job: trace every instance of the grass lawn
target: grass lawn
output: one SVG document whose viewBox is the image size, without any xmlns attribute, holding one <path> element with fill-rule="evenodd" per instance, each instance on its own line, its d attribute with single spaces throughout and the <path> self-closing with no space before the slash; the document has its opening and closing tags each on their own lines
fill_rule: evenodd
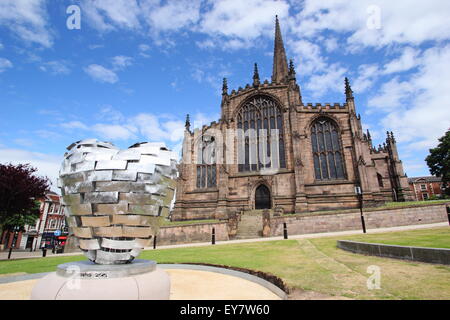
<svg viewBox="0 0 450 320">
<path fill-rule="evenodd" d="M 217 264 L 246 268 L 271 273 L 283 279 L 290 288 L 299 291 L 309 291 L 328 296 L 362 299 L 450 299 L 450 266 L 415 263 L 392 259 L 353 254 L 336 248 L 336 240 L 345 239 L 392 243 L 400 241 L 423 243 L 448 245 L 449 228 L 435 228 L 391 233 L 309 239 L 273 241 L 210 246 L 153 250 L 144 251 L 139 258 L 156 260 L 160 263 L 186 263 L 191 262 Z M 6 261 L 0 261 L 0 274 L 23 272 L 33 273 L 37 272 L 54 271 L 58 263 L 85 259 L 78 255 L 77 257 L 54 257 Z M 368 276 L 367 267 L 373 265 L 379 266 L 381 270 L 381 290 L 368 290 L 366 284 Z"/>
<path fill-rule="evenodd" d="M 400 238 L 398 233 L 370 234 L 358 236 L 351 236 L 348 240 L 377 243 L 407 246 L 442 248 L 450 249 L 450 228 L 445 227 L 443 228 L 439 228 L 420 230 L 412 230 L 407 232 L 403 232 Z M 342 237 L 343 239 L 347 237 Z"/>
</svg>

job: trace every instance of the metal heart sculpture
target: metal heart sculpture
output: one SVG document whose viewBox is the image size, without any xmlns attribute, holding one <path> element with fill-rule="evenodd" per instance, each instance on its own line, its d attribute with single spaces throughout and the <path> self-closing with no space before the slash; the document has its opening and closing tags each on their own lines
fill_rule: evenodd
<svg viewBox="0 0 450 320">
<path fill-rule="evenodd" d="M 130 262 L 139 255 L 142 249 L 150 244 L 151 237 L 155 235 L 158 223 L 162 216 L 168 216 L 175 190 L 176 166 L 175 154 L 167 149 L 163 143 L 138 143 L 125 150 L 121 150 L 110 143 L 90 139 L 73 143 L 66 149 L 70 150 L 65 153 L 58 182 L 62 192 L 63 203 L 66 207 L 67 224 L 71 227 L 81 249 L 90 261 L 100 264 L 121 264 Z"/>
</svg>

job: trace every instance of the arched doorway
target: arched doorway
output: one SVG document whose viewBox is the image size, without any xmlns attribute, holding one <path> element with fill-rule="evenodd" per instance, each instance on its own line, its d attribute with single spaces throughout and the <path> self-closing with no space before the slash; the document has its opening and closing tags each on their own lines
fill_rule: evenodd
<svg viewBox="0 0 450 320">
<path fill-rule="evenodd" d="M 271 198 L 270 191 L 268 187 L 264 185 L 261 185 L 256 189 L 255 194 L 255 209 L 270 209 L 271 207 Z"/>
</svg>

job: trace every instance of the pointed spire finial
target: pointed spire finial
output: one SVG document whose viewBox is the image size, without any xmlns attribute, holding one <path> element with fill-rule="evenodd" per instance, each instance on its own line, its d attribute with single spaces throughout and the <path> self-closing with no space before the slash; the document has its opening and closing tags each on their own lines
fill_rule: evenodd
<svg viewBox="0 0 450 320">
<path fill-rule="evenodd" d="M 185 126 L 186 130 L 188 130 L 189 132 L 190 128 L 190 117 L 188 113 L 186 116 L 186 119 Z"/>
<path fill-rule="evenodd" d="M 272 82 L 279 83 L 285 82 L 288 76 L 288 66 L 287 61 L 286 54 L 282 38 L 280 26 L 277 14 L 276 16 L 275 27 L 274 53 L 273 64 Z"/>
<path fill-rule="evenodd" d="M 225 78 L 223 78 L 223 82 L 222 93 L 223 95 L 227 95 L 228 94 L 228 90 L 227 79 Z"/>
<path fill-rule="evenodd" d="M 294 64 L 292 59 L 290 59 L 289 62 L 289 73 L 290 79 L 295 79 L 295 73 L 296 75 Z"/>
<path fill-rule="evenodd" d="M 353 96 L 353 92 L 350 85 L 349 79 L 346 76 L 345 79 L 345 91 L 346 97 L 347 99 L 351 99 L 355 98 Z"/>
<path fill-rule="evenodd" d="M 260 85 L 260 81 L 258 69 L 257 63 L 255 63 L 254 66 L 253 84 L 254 87 L 256 87 Z"/>
</svg>

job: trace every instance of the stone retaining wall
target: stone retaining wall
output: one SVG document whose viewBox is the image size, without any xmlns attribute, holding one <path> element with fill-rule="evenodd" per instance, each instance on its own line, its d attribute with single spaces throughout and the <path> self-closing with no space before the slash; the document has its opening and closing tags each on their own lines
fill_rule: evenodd
<svg viewBox="0 0 450 320">
<path fill-rule="evenodd" d="M 283 236 L 283 223 L 287 224 L 288 234 L 292 235 L 353 230 L 362 230 L 360 212 L 348 212 L 350 213 L 329 214 L 306 216 L 296 215 L 292 217 L 273 217 L 271 220 L 271 229 L 270 236 Z M 365 222 L 367 229 L 421 224 L 444 222 L 448 221 L 446 210 L 446 204 L 440 204 L 436 205 L 416 207 L 398 208 L 387 209 L 364 212 Z"/>
<path fill-rule="evenodd" d="M 450 249 L 436 248 L 413 247 L 407 246 L 390 245 L 373 243 L 367 243 L 351 241 L 337 240 L 337 247 L 341 249 L 355 253 L 384 257 L 431 263 L 443 264 L 450 265 Z"/>
<path fill-rule="evenodd" d="M 270 231 L 269 236 L 283 236 L 283 222 L 287 223 L 288 234 L 290 235 L 352 230 L 362 230 L 360 216 L 360 212 L 347 212 L 349 213 L 315 215 L 309 216 L 296 215 L 291 217 L 271 217 L 270 224 Z M 447 221 L 446 204 L 439 204 L 437 205 L 416 207 L 398 208 L 379 210 L 373 210 L 368 212 L 364 212 L 365 220 L 367 229 L 373 228 L 392 227 L 396 226 L 434 223 Z M 166 245 L 201 242 L 210 242 L 211 238 L 212 228 L 215 227 L 216 237 L 216 241 L 224 241 L 229 240 L 228 228 L 226 222 L 212 223 L 161 227 L 157 241 L 157 245 Z"/>
<path fill-rule="evenodd" d="M 157 237 L 157 245 L 167 245 L 187 243 L 203 242 L 207 242 L 211 241 L 212 229 L 215 228 L 215 237 L 216 241 L 224 241 L 229 240 L 228 233 L 227 222 L 222 222 L 220 223 L 215 223 L 199 224 L 175 226 L 165 227 L 161 227 Z"/>
</svg>

